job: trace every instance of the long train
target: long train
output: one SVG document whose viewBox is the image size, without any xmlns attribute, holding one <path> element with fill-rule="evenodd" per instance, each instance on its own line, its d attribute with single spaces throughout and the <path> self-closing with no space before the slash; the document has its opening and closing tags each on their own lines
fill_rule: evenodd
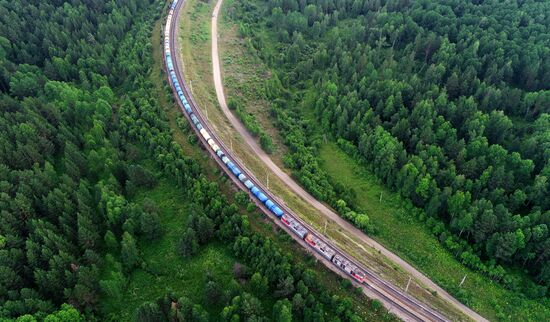
<svg viewBox="0 0 550 322">
<path fill-rule="evenodd" d="M 231 159 L 216 142 L 202 124 L 199 119 L 195 114 L 189 102 L 185 96 L 180 83 L 175 73 L 173 58 L 171 57 L 170 38 L 170 33 L 172 21 L 175 9 L 180 0 L 174 0 L 171 5 L 168 15 L 164 31 L 164 51 L 167 68 L 169 72 L 171 82 L 176 91 L 185 111 L 189 116 L 193 124 L 210 147 L 230 171 L 251 193 L 258 200 L 274 215 L 278 218 L 296 234 L 300 238 L 306 241 L 308 245 L 339 268 L 351 276 L 360 283 L 364 282 L 366 275 L 364 271 L 339 254 L 313 233 L 309 231 L 297 220 L 289 214 L 284 212 L 276 201 L 271 200 L 264 192 L 261 188 L 256 186 Z"/>
<path fill-rule="evenodd" d="M 180 83 L 176 74 L 178 63 L 171 55 L 171 42 L 176 43 L 176 29 L 172 26 L 175 13 L 179 5 L 183 4 L 185 0 L 173 0 L 169 12 L 164 30 L 165 63 L 170 76 L 170 84 L 177 95 L 182 110 L 207 145 L 218 158 L 217 162 L 222 165 L 234 176 L 233 180 L 241 183 L 267 211 L 280 219 L 282 223 L 307 245 L 329 261 L 337 268 L 344 272 L 386 301 L 397 308 L 411 321 L 432 321 L 445 322 L 449 320 L 437 312 L 403 293 L 379 277 L 349 260 L 340 250 L 329 246 L 327 241 L 319 234 L 296 218 L 292 216 L 286 208 L 281 206 L 274 201 L 275 197 L 268 191 L 262 191 L 260 185 L 255 184 L 256 179 L 246 177 L 246 173 L 239 168 L 239 164 L 229 153 L 223 152 L 228 150 L 212 131 L 210 134 L 208 124 L 202 124 L 200 111 L 196 110 L 196 105 L 185 83 Z M 190 101 L 185 97 L 185 91 Z"/>
</svg>

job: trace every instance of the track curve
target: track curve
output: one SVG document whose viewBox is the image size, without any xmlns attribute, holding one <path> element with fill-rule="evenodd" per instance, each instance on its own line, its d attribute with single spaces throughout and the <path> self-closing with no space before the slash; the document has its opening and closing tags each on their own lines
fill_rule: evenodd
<svg viewBox="0 0 550 322">
<path fill-rule="evenodd" d="M 418 301 L 381 278 L 355 261 L 323 236 L 297 216 L 267 189 L 237 158 L 233 157 L 230 150 L 211 128 L 199 109 L 190 92 L 180 67 L 184 65 L 179 61 L 179 56 L 177 52 L 177 37 L 179 12 L 185 1 L 179 0 L 174 8 L 171 22 L 164 27 L 169 29 L 170 54 L 172 58 L 173 68 L 183 93 L 193 112 L 207 132 L 211 135 L 215 142 L 223 149 L 225 153 L 257 187 L 261 188 L 268 197 L 277 202 L 283 211 L 290 214 L 313 234 L 335 250 L 339 256 L 340 255 L 362 269 L 366 274 L 365 282 L 361 284 L 352 279 L 328 260 L 316 252 L 311 250 L 306 242 L 298 237 L 267 209 L 265 205 L 257 200 L 249 191 L 242 182 L 237 179 L 219 158 L 193 124 L 190 116 L 186 111 L 178 96 L 177 91 L 173 83 L 169 82 L 178 103 L 184 115 L 191 124 L 193 129 L 206 149 L 222 169 L 238 187 L 249 194 L 251 198 L 264 213 L 271 218 L 275 218 L 274 222 L 283 229 L 330 269 L 340 275 L 351 280 L 355 285 L 362 286 L 364 292 L 369 296 L 379 299 L 390 311 L 406 321 L 450 321 L 444 316 L 427 305 Z M 165 55 L 165 65 L 167 60 Z"/>
</svg>

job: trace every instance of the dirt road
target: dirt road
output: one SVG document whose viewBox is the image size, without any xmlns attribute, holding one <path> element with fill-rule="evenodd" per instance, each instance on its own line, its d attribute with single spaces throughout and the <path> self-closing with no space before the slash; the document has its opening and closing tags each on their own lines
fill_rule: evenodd
<svg viewBox="0 0 550 322">
<path fill-rule="evenodd" d="M 472 319 L 478 321 L 488 321 L 481 316 L 461 303 L 432 281 L 427 277 L 412 266 L 371 238 L 342 218 L 324 204 L 317 200 L 299 185 L 286 173 L 276 165 L 235 115 L 228 108 L 223 90 L 223 86 L 221 74 L 221 68 L 219 60 L 218 43 L 217 21 L 223 0 L 218 0 L 212 15 L 212 52 L 213 74 L 214 81 L 217 98 L 223 113 L 249 146 L 265 165 L 296 194 L 310 204 L 328 218 L 335 222 L 345 230 L 376 250 L 406 271 L 415 279 L 429 288 L 437 292 L 440 297 L 451 303 L 457 308 Z"/>
</svg>

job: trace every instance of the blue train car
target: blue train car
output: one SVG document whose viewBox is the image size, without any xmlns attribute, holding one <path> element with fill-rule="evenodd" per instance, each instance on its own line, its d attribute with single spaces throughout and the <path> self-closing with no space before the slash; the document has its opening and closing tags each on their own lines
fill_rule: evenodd
<svg viewBox="0 0 550 322">
<path fill-rule="evenodd" d="M 238 176 L 242 174 L 242 173 L 238 167 L 234 166 L 232 169 L 233 174 L 238 177 Z"/>
<path fill-rule="evenodd" d="M 227 164 L 227 167 L 232 171 L 234 175 L 238 177 L 242 172 L 241 171 L 233 162 L 229 161 Z"/>
<path fill-rule="evenodd" d="M 192 113 L 192 110 L 189 104 L 188 103 L 184 103 L 184 107 L 188 114 L 189 112 L 189 114 Z"/>
<path fill-rule="evenodd" d="M 199 123 L 200 125 L 200 123 L 197 117 L 193 114 L 190 115 L 193 123 L 196 127 Z"/>
<path fill-rule="evenodd" d="M 258 193 L 260 193 L 260 189 L 255 186 L 254 186 L 250 189 L 253 195 L 257 196 Z"/>
<path fill-rule="evenodd" d="M 281 217 L 283 215 L 283 211 L 277 206 L 275 205 L 271 210 L 277 217 Z"/>
<path fill-rule="evenodd" d="M 260 192 L 257 196 L 257 197 L 262 203 L 266 201 L 268 199 L 266 195 L 264 193 Z"/>
<path fill-rule="evenodd" d="M 259 188 L 255 187 L 251 189 L 251 192 L 263 203 L 267 200 L 269 199 L 267 197 Z"/>
<path fill-rule="evenodd" d="M 272 207 L 276 205 L 269 199 L 268 198 L 265 202 L 266 207 L 271 210 Z"/>
</svg>

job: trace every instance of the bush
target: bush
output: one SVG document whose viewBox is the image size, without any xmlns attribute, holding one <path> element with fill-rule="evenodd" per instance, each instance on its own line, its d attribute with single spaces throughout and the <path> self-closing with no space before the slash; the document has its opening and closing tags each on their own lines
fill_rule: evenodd
<svg viewBox="0 0 550 322">
<path fill-rule="evenodd" d="M 273 151 L 273 142 L 271 138 L 265 132 L 260 135 L 260 144 L 262 148 L 266 153 L 271 154 Z"/>
</svg>

